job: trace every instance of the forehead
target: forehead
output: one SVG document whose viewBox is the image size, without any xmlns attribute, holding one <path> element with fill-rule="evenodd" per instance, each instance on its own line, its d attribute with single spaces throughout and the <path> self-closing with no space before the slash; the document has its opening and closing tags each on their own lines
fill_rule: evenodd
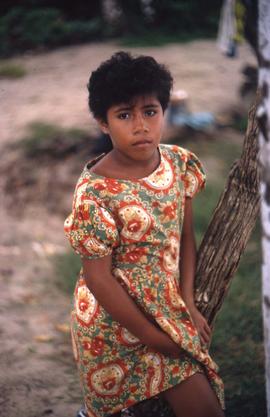
<svg viewBox="0 0 270 417">
<path fill-rule="evenodd" d="M 134 97 L 130 100 L 127 102 L 118 103 L 111 106 L 111 109 L 116 110 L 119 108 L 128 108 L 141 107 L 155 105 L 160 105 L 160 103 L 156 95 L 154 94 L 148 94 L 146 95 L 139 95 Z"/>
</svg>

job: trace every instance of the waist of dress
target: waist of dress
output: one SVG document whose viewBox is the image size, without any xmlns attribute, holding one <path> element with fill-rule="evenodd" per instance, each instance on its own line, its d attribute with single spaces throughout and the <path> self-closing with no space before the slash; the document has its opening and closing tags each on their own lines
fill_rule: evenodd
<svg viewBox="0 0 270 417">
<path fill-rule="evenodd" d="M 162 248 L 154 253 L 148 253 L 144 247 L 140 247 L 133 250 L 129 250 L 124 252 L 115 252 L 113 258 L 113 268 L 119 269 L 125 271 L 129 271 L 134 272 L 138 270 L 142 273 L 146 273 L 148 275 L 156 274 L 169 275 L 173 275 L 179 277 L 179 249 L 175 250 L 167 249 Z"/>
<path fill-rule="evenodd" d="M 156 264 L 156 265 L 148 263 L 144 265 L 138 264 L 120 263 L 113 264 L 112 271 L 113 276 L 119 281 L 123 282 L 127 285 L 131 283 L 143 285 L 155 285 L 168 282 L 169 279 L 177 283 L 179 282 L 179 269 L 170 271 L 160 268 L 160 264 Z"/>
</svg>

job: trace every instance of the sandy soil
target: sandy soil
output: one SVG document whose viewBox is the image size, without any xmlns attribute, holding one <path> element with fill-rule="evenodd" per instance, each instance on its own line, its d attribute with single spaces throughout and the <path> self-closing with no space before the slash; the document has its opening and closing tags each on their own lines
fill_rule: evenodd
<svg viewBox="0 0 270 417">
<path fill-rule="evenodd" d="M 70 299 L 55 287 L 50 256 L 67 248 L 63 233 L 63 217 L 48 211 L 42 204 L 31 207 L 30 201 L 26 211 L 15 214 L 2 201 L 0 209 L 1 221 L 0 249 L 1 265 L 0 291 L 1 295 L 0 310 L 1 357 L 0 390 L 0 414 L 9 417 L 39 417 L 49 415 L 56 417 L 72 417 L 81 403 L 81 396 L 75 366 L 72 359 L 69 336 L 64 325 L 68 323 Z M 39 120 L 67 127 L 78 127 L 93 130 L 94 126 L 87 109 L 87 96 L 86 85 L 90 71 L 96 67 L 98 63 L 120 48 L 111 42 L 106 44 L 94 44 L 68 48 L 33 56 L 23 56 L 13 60 L 25 66 L 27 73 L 25 78 L 13 81 L 0 80 L 1 112 L 0 146 L 2 150 L 6 143 L 15 142 L 25 134 L 29 123 Z M 167 64 L 171 69 L 175 78 L 175 88 L 184 88 L 190 94 L 190 105 L 193 110 L 211 111 L 216 115 L 222 115 L 230 108 L 237 105 L 239 100 L 237 91 L 241 78 L 240 70 L 245 63 L 256 63 L 248 46 L 242 46 L 239 59 L 230 60 L 222 56 L 217 49 L 213 41 L 198 41 L 183 45 L 172 45 L 159 48 L 149 48 L 131 49 L 137 53 L 150 54 Z M 66 191 L 71 197 L 72 186 Z M 16 207 L 16 194 L 12 202 Z M 4 159 L 9 157 L 6 153 Z"/>
<path fill-rule="evenodd" d="M 27 75 L 22 79 L 8 81 L 0 79 L 1 113 L 1 122 L 0 141 L 13 141 L 23 136 L 29 123 L 39 120 L 60 125 L 66 127 L 78 126 L 86 129 L 93 128 L 93 121 L 89 114 L 87 106 L 87 92 L 86 85 L 91 71 L 103 60 L 107 58 L 121 47 L 112 43 L 86 45 L 79 47 L 70 47 L 40 55 L 22 57 L 14 60 L 25 67 Z M 245 63 L 255 64 L 255 59 L 248 45 L 241 46 L 238 59 L 228 59 L 219 52 L 214 41 L 196 41 L 185 45 L 177 44 L 155 48 L 132 48 L 133 53 L 150 54 L 160 61 L 168 65 L 171 70 L 175 80 L 175 89 L 185 89 L 189 95 L 191 109 L 195 111 L 210 111 L 217 115 L 221 114 L 239 103 L 238 88 L 242 78 L 241 69 Z"/>
</svg>

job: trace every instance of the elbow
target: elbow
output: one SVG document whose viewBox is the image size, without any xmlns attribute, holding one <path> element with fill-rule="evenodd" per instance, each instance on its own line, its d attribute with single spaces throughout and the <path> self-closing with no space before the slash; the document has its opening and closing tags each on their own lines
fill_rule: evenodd
<svg viewBox="0 0 270 417">
<path fill-rule="evenodd" d="M 89 274 L 85 274 L 84 276 L 85 282 L 88 288 L 93 294 L 93 295 L 108 291 L 110 286 L 112 282 L 112 277 L 108 274 L 99 274 L 95 276 Z"/>
</svg>

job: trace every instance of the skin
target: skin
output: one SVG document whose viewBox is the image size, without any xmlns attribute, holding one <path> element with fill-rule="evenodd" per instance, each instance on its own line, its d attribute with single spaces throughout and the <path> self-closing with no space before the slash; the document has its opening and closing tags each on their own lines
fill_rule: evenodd
<svg viewBox="0 0 270 417">
<path fill-rule="evenodd" d="M 194 229 L 193 225 L 192 198 L 186 198 L 185 205 L 184 220 L 181 235 L 181 254 L 179 266 L 181 279 L 180 284 L 181 295 L 187 306 L 199 334 L 202 344 L 209 345 L 211 338 L 211 330 L 206 320 L 199 311 L 196 306 L 194 300 L 194 280 L 196 265 L 196 253 L 197 253 Z"/>
<path fill-rule="evenodd" d="M 115 105 L 108 110 L 106 121 L 98 120 L 99 125 L 103 132 L 110 135 L 113 145 L 113 150 L 106 155 L 92 167 L 91 171 L 107 177 L 125 179 L 146 177 L 158 167 L 160 160 L 158 146 L 160 142 L 164 125 L 164 115 L 161 105 L 155 96 L 135 97 L 132 103 Z M 178 358 L 181 351 L 180 347 L 165 333 L 157 325 L 154 321 L 141 310 L 111 273 L 112 265 L 112 254 L 101 258 L 90 260 L 86 259 L 82 260 L 86 284 L 99 302 L 112 317 L 133 334 L 152 349 L 172 358 Z M 195 374 L 180 384 L 166 391 L 162 394 L 169 402 L 173 408 L 177 417 L 220 417 L 224 415 L 221 410 L 217 399 L 205 375 L 201 374 Z M 181 254 L 179 266 L 181 275 L 181 293 L 199 333 L 202 344 L 210 342 L 211 331 L 205 319 L 197 309 L 194 302 L 194 293 L 193 289 L 196 260 L 196 249 L 192 216 L 192 200 L 188 197 L 186 200 L 181 241 Z M 187 392 L 194 392 L 194 401 L 204 393 L 207 397 L 200 399 L 201 408 L 207 414 L 197 414 L 196 406 L 193 414 L 192 401 L 187 403 Z M 191 414 L 183 414 L 183 410 L 191 410 Z M 193 398 L 191 393 L 188 398 Z"/>
<path fill-rule="evenodd" d="M 93 171 L 99 174 L 116 178 L 142 178 L 148 175 L 155 170 L 160 161 L 159 153 L 157 147 L 160 142 L 164 126 L 164 116 L 162 108 L 158 100 L 153 96 L 148 96 L 135 98 L 133 103 L 115 105 L 108 109 L 106 121 L 98 120 L 99 126 L 104 133 L 110 135 L 114 149 L 110 152 L 95 165 Z"/>
<path fill-rule="evenodd" d="M 173 410 L 176 417 L 225 417 L 225 415 L 221 408 L 217 398 L 208 381 L 205 375 L 201 373 L 195 373 L 195 374 L 161 394 L 169 403 Z"/>
</svg>

